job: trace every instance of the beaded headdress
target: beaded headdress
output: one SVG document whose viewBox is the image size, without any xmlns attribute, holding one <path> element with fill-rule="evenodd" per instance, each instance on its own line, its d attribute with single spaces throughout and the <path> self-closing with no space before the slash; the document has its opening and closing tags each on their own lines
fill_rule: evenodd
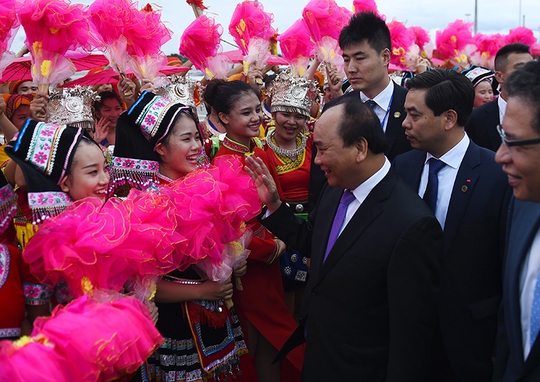
<svg viewBox="0 0 540 382">
<path fill-rule="evenodd" d="M 311 107 L 318 95 L 317 82 L 303 77 L 294 76 L 288 72 L 281 72 L 273 82 L 270 91 L 272 112 L 296 112 L 309 118 Z"/>
<path fill-rule="evenodd" d="M 63 178 L 67 175 L 77 147 L 83 137 L 91 139 L 87 132 L 83 128 L 64 125 L 57 125 L 28 119 L 14 139 L 5 146 L 5 152 L 18 164 L 22 171 L 27 185 L 28 201 L 33 214 L 34 222 L 39 223 L 49 217 L 56 216 L 72 202 L 69 195 L 61 191 L 60 184 Z"/>
<path fill-rule="evenodd" d="M 172 74 L 174 75 L 168 76 L 169 84 L 156 89 L 156 95 L 166 98 L 174 102 L 179 102 L 185 105 L 195 108 L 196 104 L 194 95 L 196 87 L 196 82 L 184 75 Z"/>
<path fill-rule="evenodd" d="M 113 154 L 110 158 L 111 167 L 110 171 L 111 185 L 113 191 L 126 184 L 137 189 L 147 189 L 158 183 L 159 163 L 159 156 L 154 150 L 157 144 L 164 138 L 173 127 L 180 114 L 184 113 L 188 115 L 198 124 L 191 107 L 177 101 L 173 101 L 145 90 L 127 112 L 123 113 L 119 118 L 116 129 L 116 141 Z"/>
<path fill-rule="evenodd" d="M 50 113 L 49 122 L 56 124 L 66 124 L 77 127 L 81 127 L 88 130 L 93 130 L 94 122 L 92 111 L 92 106 L 93 102 L 99 100 L 99 95 L 89 87 L 76 86 L 72 88 L 64 88 L 63 91 L 52 91 L 50 96 L 48 108 Z"/>
</svg>

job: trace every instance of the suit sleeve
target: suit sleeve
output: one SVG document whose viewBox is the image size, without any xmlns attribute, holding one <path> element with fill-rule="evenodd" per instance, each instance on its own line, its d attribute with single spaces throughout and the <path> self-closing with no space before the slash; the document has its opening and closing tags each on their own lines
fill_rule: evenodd
<svg viewBox="0 0 540 382">
<path fill-rule="evenodd" d="M 426 216 L 415 220 L 404 230 L 393 251 L 388 270 L 388 292 L 390 324 L 390 345 L 388 369 L 388 381 L 422 380 L 419 376 L 424 375 L 428 367 L 432 348 L 434 331 L 437 324 L 436 311 L 436 297 L 439 286 L 442 256 L 443 252 L 443 240 L 442 231 L 439 224 L 435 218 Z"/>
</svg>

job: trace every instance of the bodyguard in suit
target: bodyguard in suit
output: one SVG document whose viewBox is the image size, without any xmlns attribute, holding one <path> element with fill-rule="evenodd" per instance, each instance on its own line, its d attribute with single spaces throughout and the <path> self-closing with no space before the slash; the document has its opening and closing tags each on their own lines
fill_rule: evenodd
<svg viewBox="0 0 540 382">
<path fill-rule="evenodd" d="M 503 46 L 497 53 L 495 59 L 495 77 L 500 86 L 500 95 L 492 101 L 475 109 L 465 129 L 472 140 L 478 145 L 489 149 L 496 152 L 501 144 L 501 140 L 496 128 L 502 120 L 505 113 L 507 102 L 506 81 L 512 72 L 533 59 L 529 50 L 529 46 L 519 43 L 514 43 Z"/>
<path fill-rule="evenodd" d="M 417 75 L 406 84 L 409 89 L 405 103 L 406 116 L 403 126 L 414 150 L 396 157 L 393 167 L 433 210 L 443 229 L 444 235 L 444 255 L 441 273 L 441 286 L 437 304 L 441 352 L 434 352 L 433 373 L 436 381 L 490 381 L 492 377 L 498 311 L 502 290 L 500 275 L 504 246 L 504 233 L 510 191 L 505 174 L 495 161 L 493 152 L 478 146 L 470 140 L 463 129 L 472 111 L 474 98 L 474 87 L 466 77 L 451 70 L 434 70 Z"/>
<path fill-rule="evenodd" d="M 345 97 L 354 97 L 369 105 L 377 115 L 379 123 L 387 142 L 385 153 L 390 162 L 399 154 L 409 151 L 411 147 L 405 135 L 401 125 L 405 115 L 403 107 L 407 90 L 391 80 L 388 74 L 391 52 L 391 42 L 390 33 L 385 21 L 374 14 L 369 12 L 362 12 L 351 17 L 349 24 L 340 32 L 339 43 L 340 47 L 343 51 L 344 67 L 347 78 L 355 91 L 346 94 Z M 325 182 L 324 174 L 317 165 L 312 163 L 310 178 L 309 200 L 310 206 L 314 206 Z M 328 84 L 337 90 L 335 97 L 342 95 L 340 81 L 334 85 L 330 79 Z"/>
<path fill-rule="evenodd" d="M 539 281 L 540 267 L 540 100 L 540 62 L 528 62 L 523 68 L 517 70 L 509 77 L 507 86 L 508 96 L 506 113 L 499 131 L 503 142 L 495 155 L 497 162 L 502 164 L 515 198 L 511 203 L 509 214 L 509 232 L 504 264 L 503 295 L 495 362 L 495 381 L 513 382 L 518 381 L 540 381 L 540 340 L 538 333 L 540 326 L 540 285 Z"/>
<path fill-rule="evenodd" d="M 290 246 L 311 254 L 311 271 L 301 310 L 300 326 L 284 346 L 282 353 L 306 341 L 304 381 L 423 381 L 428 367 L 436 321 L 436 300 L 442 251 L 442 232 L 439 224 L 425 203 L 394 172 L 383 152 L 386 144 L 377 115 L 357 97 L 342 97 L 331 102 L 316 124 L 313 138 L 318 149 L 316 162 L 323 170 L 328 180 L 315 211 L 311 211 L 308 222 L 296 218 L 291 210 L 279 200 L 275 186 L 261 162 L 250 158 L 247 162 L 261 198 L 268 208 L 261 221 L 269 229 Z"/>
</svg>

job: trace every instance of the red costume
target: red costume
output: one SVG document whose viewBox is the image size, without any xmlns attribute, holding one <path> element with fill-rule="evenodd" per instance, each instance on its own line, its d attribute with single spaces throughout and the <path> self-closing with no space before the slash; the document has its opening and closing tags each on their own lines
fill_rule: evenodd
<svg viewBox="0 0 540 382">
<path fill-rule="evenodd" d="M 241 321 L 248 320 L 276 349 L 280 349 L 296 328 L 297 324 L 284 302 L 284 294 L 279 265 L 274 256 L 276 248 L 275 237 L 254 218 L 249 224 L 253 232 L 253 238 L 248 248 L 251 252 L 247 260 L 248 264 L 247 272 L 242 278 L 243 290 L 235 290 L 233 300 L 243 327 L 248 327 Z M 274 167 L 258 140 L 252 140 L 250 148 L 226 137 L 215 157 L 230 155 L 239 156 L 244 164 L 245 155 L 253 155 L 263 160 L 278 185 L 278 192 L 282 195 Z M 304 357 L 304 347 L 297 347 L 286 356 L 299 373 L 302 368 Z"/>
</svg>

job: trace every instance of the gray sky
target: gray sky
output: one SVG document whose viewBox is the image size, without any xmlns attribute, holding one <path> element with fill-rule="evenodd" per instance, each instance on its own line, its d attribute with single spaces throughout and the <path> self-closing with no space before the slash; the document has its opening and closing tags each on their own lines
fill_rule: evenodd
<svg viewBox="0 0 540 382">
<path fill-rule="evenodd" d="M 437 29 L 444 29 L 448 23 L 458 19 L 469 21 L 474 21 L 474 0 L 444 0 L 440 1 L 426 0 L 379 0 L 377 3 L 379 12 L 385 14 L 388 22 L 395 18 L 409 26 L 418 25 L 430 31 L 433 40 Z M 525 15 L 525 26 L 533 30 L 536 37 L 540 38 L 540 2 L 536 0 L 478 0 L 478 32 L 487 33 L 506 33 L 512 28 L 519 26 Z M 166 43 L 163 50 L 166 54 L 178 53 L 179 41 L 183 31 L 195 18 L 192 10 L 185 0 L 156 0 L 149 2 L 162 6 L 162 18 L 173 32 L 172 40 Z M 307 4 L 309 0 L 263 0 L 262 2 L 266 11 L 274 14 L 274 27 L 283 32 L 301 16 L 303 7 Z M 232 0 L 204 0 L 204 4 L 208 7 L 207 14 L 216 17 L 217 22 L 223 26 L 225 32 L 223 38 L 233 43 L 232 37 L 228 33 L 228 27 L 231 16 L 238 1 Z M 24 34 L 21 29 L 13 44 L 12 50 L 16 52 L 23 46 Z M 352 9 L 352 0 L 336 0 L 339 5 Z M 81 4 L 91 4 L 92 0 L 80 0 Z M 148 1 L 139 1 L 139 7 L 144 6 Z M 233 49 L 224 44 L 224 50 Z M 522 16 L 520 19 L 520 2 Z"/>
</svg>

